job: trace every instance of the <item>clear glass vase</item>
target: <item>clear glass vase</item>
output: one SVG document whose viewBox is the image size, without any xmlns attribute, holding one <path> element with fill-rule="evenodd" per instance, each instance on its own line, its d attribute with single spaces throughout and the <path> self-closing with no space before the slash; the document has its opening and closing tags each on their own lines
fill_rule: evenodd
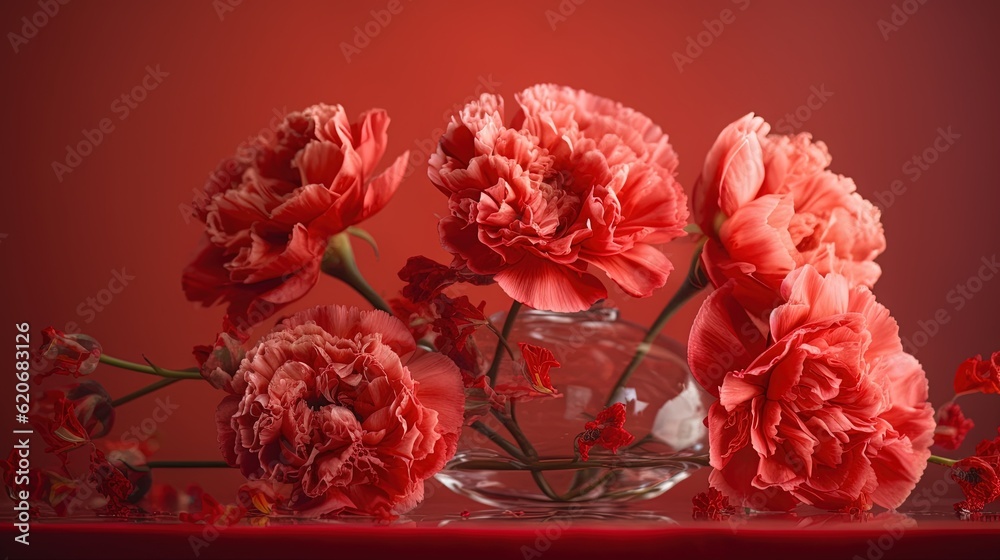
<svg viewBox="0 0 1000 560">
<path fill-rule="evenodd" d="M 657 497 L 685 478 L 707 452 L 707 432 L 703 423 L 706 407 L 702 392 L 688 370 L 684 345 L 666 337 L 657 338 L 644 360 L 615 395 L 610 394 L 646 333 L 643 327 L 620 319 L 617 310 L 604 308 L 573 314 L 521 311 L 508 339 L 514 349 L 520 341 L 550 349 L 562 366 L 551 371 L 551 381 L 560 396 L 516 400 L 511 411 L 521 435 L 511 432 L 502 414 L 484 416 L 481 423 L 510 442 L 528 443 L 532 449 L 519 460 L 477 429 L 466 427 L 459 441 L 458 453 L 436 477 L 448 488 L 484 504 L 505 509 L 524 509 L 532 506 L 582 508 Z M 626 404 L 626 428 L 636 439 L 615 454 L 596 446 L 587 461 L 581 461 L 574 448 L 576 437 L 584 431 L 584 425 L 601 413 L 609 399 Z M 496 383 L 524 384 L 520 356 L 516 362 L 505 355 Z M 497 344 L 493 334 L 484 330 L 477 341 L 487 356 Z M 502 313 L 492 318 L 497 326 L 505 321 Z"/>
</svg>

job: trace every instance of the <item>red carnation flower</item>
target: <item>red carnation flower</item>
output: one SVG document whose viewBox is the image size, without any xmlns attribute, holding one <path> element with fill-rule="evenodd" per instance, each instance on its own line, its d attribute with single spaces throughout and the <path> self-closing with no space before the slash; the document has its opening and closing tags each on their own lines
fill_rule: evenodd
<svg viewBox="0 0 1000 560">
<path fill-rule="evenodd" d="M 314 516 L 348 513 L 390 518 L 416 506 L 424 497 L 424 481 L 440 471 L 455 453 L 463 419 L 463 390 L 459 370 L 446 356 L 421 350 L 402 323 L 385 312 L 327 305 L 304 311 L 285 319 L 247 353 L 231 383 L 235 392 L 220 403 L 217 412 L 220 445 L 225 459 L 251 480 L 274 489 L 270 496 L 278 509 Z"/>
<path fill-rule="evenodd" d="M 486 94 L 466 105 L 452 121 L 429 161 L 429 177 L 436 187 L 449 197 L 449 214 L 440 221 L 439 230 L 443 247 L 454 255 L 455 267 L 493 278 L 513 299 L 538 309 L 567 312 L 583 311 L 608 294 L 605 287 L 592 271 L 601 271 L 631 296 L 646 297 L 664 285 L 673 265 L 656 246 L 683 236 L 688 214 L 684 192 L 674 178 L 678 160 L 663 131 L 644 115 L 617 102 L 576 89 L 547 84 L 530 87 L 515 96 L 516 109 L 508 120 L 502 97 Z"/>
<path fill-rule="evenodd" d="M 585 423 L 585 431 L 577 435 L 575 442 L 580 456 L 583 461 L 589 460 L 589 454 L 591 449 L 596 446 L 604 447 L 614 453 L 620 448 L 629 444 L 634 440 L 634 436 L 624 429 L 626 418 L 626 411 L 624 403 L 618 402 L 603 410 L 595 420 Z"/>
<path fill-rule="evenodd" d="M 183 286 L 188 299 L 208 306 L 224 300 L 234 321 L 247 326 L 259 323 L 284 306 L 304 296 L 316 282 L 329 238 L 379 212 L 388 202 L 402 180 L 409 154 L 405 153 L 380 175 L 373 173 L 386 148 L 389 119 L 383 110 L 369 110 L 352 124 L 342 106 L 318 105 L 287 115 L 272 139 L 259 138 L 248 153 L 222 162 L 195 204 L 194 215 L 205 224 L 206 232 L 199 253 L 183 274 Z"/>
</svg>

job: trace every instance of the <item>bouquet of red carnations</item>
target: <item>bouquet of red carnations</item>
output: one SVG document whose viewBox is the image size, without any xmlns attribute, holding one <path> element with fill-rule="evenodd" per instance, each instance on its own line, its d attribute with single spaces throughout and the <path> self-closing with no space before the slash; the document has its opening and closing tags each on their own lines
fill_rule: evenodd
<svg viewBox="0 0 1000 560">
<path fill-rule="evenodd" d="M 694 498 L 696 515 L 717 518 L 736 509 L 788 510 L 802 503 L 837 512 L 898 507 L 911 493 L 929 462 L 947 466 L 968 497 L 955 508 L 978 512 L 1000 494 L 1000 438 L 980 444 L 974 456 L 957 461 L 931 455 L 931 445 L 955 450 L 972 424 L 952 401 L 934 414 L 922 365 L 903 349 L 896 322 L 870 291 L 882 272 L 874 260 L 886 247 L 879 210 L 859 194 L 852 179 L 832 172 L 827 147 L 807 134 L 772 135 L 765 120 L 750 114 L 726 126 L 708 153 L 689 203 L 675 176 L 679 161 L 662 129 L 640 112 L 582 90 L 539 84 L 517 94 L 511 107 L 499 95 L 485 94 L 455 115 L 428 162 L 428 179 L 447 200 L 437 230 L 451 263 L 414 255 L 401 267 L 401 292 L 388 302 L 365 281 L 353 255 L 352 240 L 376 243 L 358 224 L 385 208 L 402 180 L 410 158 L 405 152 L 379 173 L 390 119 L 383 110 L 369 110 L 352 122 L 341 106 L 316 105 L 287 116 L 275 132 L 221 163 L 191 207 L 206 232 L 196 257 L 183 274 L 183 290 L 193 302 L 228 305 L 216 343 L 193 349 L 199 366 L 176 370 L 115 359 L 88 335 L 46 329 L 30 368 L 34 379 L 48 388 L 32 402 L 32 424 L 56 459 L 52 468 L 30 471 L 33 504 L 64 514 L 95 510 L 118 517 L 173 508 L 187 520 L 233 521 L 245 515 L 368 516 L 393 519 L 421 503 L 427 478 L 449 471 L 520 472 L 539 488 L 536 503 L 558 505 L 647 497 L 666 490 L 690 466 L 711 466 L 710 491 Z M 177 381 L 220 392 L 215 428 L 223 461 L 152 461 L 149 442 L 101 442 L 112 428 L 116 408 Z M 586 346 L 624 346 L 625 362 L 572 366 L 554 331 L 587 323 L 609 297 L 609 286 L 630 297 L 647 298 L 664 286 L 674 267 L 660 247 L 683 237 L 697 243 L 690 271 L 655 323 L 635 337 L 615 341 L 617 329 L 589 331 Z M 634 386 L 645 362 L 657 360 L 661 330 L 682 305 L 711 288 L 695 319 L 680 367 L 705 393 L 681 383 L 655 404 Z M 247 479 L 234 506 L 196 492 L 183 500 L 151 482 L 151 471 L 178 466 L 231 466 Z M 296 311 L 290 307 L 314 287 L 322 273 L 345 282 L 370 302 L 374 310 L 332 305 Z M 135 393 L 114 399 L 93 379 L 56 387 L 56 380 L 88 376 L 101 364 L 164 378 Z M 955 393 L 1000 393 L 1000 352 L 990 360 L 970 359 L 957 370 Z M 578 429 L 549 430 L 546 452 L 527 431 L 547 403 L 563 399 L 556 418 Z M 513 302 L 507 314 L 491 318 L 469 293 L 495 282 Z M 490 504 L 503 500 L 469 488 L 456 474 L 443 476 L 448 486 Z M 267 335 L 250 337 L 254 327 L 280 313 L 286 314 Z M 11 488 L 18 464 L 16 449 L 4 464 L 4 480 Z M 644 384 L 667 385 L 667 379 L 647 376 Z M 553 483 L 554 472 L 566 475 L 564 489 Z"/>
</svg>

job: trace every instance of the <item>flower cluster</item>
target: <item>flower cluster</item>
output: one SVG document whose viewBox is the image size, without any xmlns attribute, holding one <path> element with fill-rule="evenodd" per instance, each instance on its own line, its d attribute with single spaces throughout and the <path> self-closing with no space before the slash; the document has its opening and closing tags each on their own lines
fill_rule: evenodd
<svg viewBox="0 0 1000 560">
<path fill-rule="evenodd" d="M 858 193 L 853 180 L 833 172 L 827 147 L 807 134 L 773 135 L 764 119 L 749 114 L 726 127 L 710 148 L 692 193 L 693 224 L 688 224 L 687 196 L 675 178 L 679 161 L 663 130 L 648 117 L 620 103 L 571 87 L 541 84 L 516 93 L 511 108 L 500 95 L 486 94 L 466 104 L 452 119 L 428 162 L 428 179 L 448 200 L 437 229 L 448 265 L 423 256 L 410 257 L 398 275 L 404 286 L 389 304 L 365 281 L 353 259 L 350 236 L 375 241 L 355 226 L 382 210 L 403 180 L 408 153 L 376 173 L 388 145 L 386 112 L 371 109 L 352 122 L 342 106 L 318 104 L 284 117 L 274 133 L 220 164 L 190 210 L 205 228 L 197 255 L 183 273 L 183 290 L 190 301 L 228 306 L 214 343 L 193 348 L 197 367 L 173 371 L 111 358 L 91 336 L 45 329 L 34 378 L 89 376 L 99 363 L 170 378 L 115 400 L 91 378 L 42 395 L 30 416 L 59 468 L 31 471 L 30 497 L 63 515 L 87 508 L 122 517 L 137 509 L 178 512 L 185 523 L 228 524 L 272 514 L 394 518 L 415 508 L 425 497 L 425 482 L 455 458 L 462 430 L 475 430 L 504 454 L 504 467 L 527 470 L 546 498 L 562 501 L 588 499 L 625 479 L 618 472 L 659 439 L 654 429 L 637 439 L 624 424 L 651 404 L 629 397 L 629 380 L 668 319 L 700 290 L 712 286 L 691 328 L 687 360 L 697 383 L 714 398 L 705 421 L 709 436 L 708 457 L 666 456 L 663 460 L 710 464 L 710 489 L 692 499 L 696 519 L 726 519 L 740 507 L 786 511 L 802 504 L 859 515 L 876 506 L 898 508 L 913 490 L 929 461 L 946 465 L 967 496 L 955 509 L 976 512 L 1000 497 L 1000 437 L 979 443 L 974 455 L 955 461 L 930 455 L 931 445 L 957 450 L 974 424 L 952 400 L 935 413 L 928 400 L 928 380 L 920 363 L 903 349 L 896 322 L 870 291 L 882 272 L 874 261 L 886 248 L 879 210 Z M 632 297 L 648 297 L 665 284 L 674 267 L 660 246 L 691 233 L 700 242 L 692 268 L 598 408 L 590 408 L 591 390 L 566 383 L 571 358 L 537 343 L 543 336 L 514 340 L 521 305 L 547 312 L 580 313 L 608 296 L 607 280 Z M 245 478 L 236 504 L 225 504 L 196 488 L 182 494 L 151 480 L 153 444 L 94 442 L 111 432 L 116 406 L 183 379 L 221 391 L 215 417 L 221 457 Z M 568 458 L 538 453 L 515 416 L 515 403 L 533 400 L 518 415 L 541 403 L 567 403 L 563 419 L 579 419 L 583 431 L 559 442 Z M 248 331 L 311 291 L 322 271 L 346 282 L 377 309 L 324 305 L 293 313 L 253 341 Z M 1000 356 L 967 359 L 955 373 L 955 394 L 1000 393 Z M 458 290 L 495 284 L 514 301 L 505 317 L 487 314 L 487 303 Z M 577 468 L 571 487 L 562 493 L 544 478 L 552 468 Z M 87 470 L 74 478 L 70 453 L 88 451 Z M 16 454 L 0 463 L 5 484 L 13 485 Z M 678 414 L 703 415 L 699 395 Z"/>
<path fill-rule="evenodd" d="M 695 219 L 706 239 L 700 263 L 716 288 L 703 305 L 691 330 L 688 361 L 698 382 L 717 399 L 708 414 L 712 486 L 740 504 L 757 509 L 786 510 L 803 503 L 834 510 L 877 504 L 890 509 L 900 505 L 917 483 L 927 464 L 934 426 L 925 373 L 914 357 L 904 352 L 895 321 L 869 290 L 881 273 L 874 260 L 886 247 L 878 210 L 858 194 L 853 181 L 828 170 L 831 159 L 825 145 L 807 135 L 772 135 L 765 120 L 750 114 L 731 124 L 722 132 L 708 154 L 693 195 Z"/>
</svg>

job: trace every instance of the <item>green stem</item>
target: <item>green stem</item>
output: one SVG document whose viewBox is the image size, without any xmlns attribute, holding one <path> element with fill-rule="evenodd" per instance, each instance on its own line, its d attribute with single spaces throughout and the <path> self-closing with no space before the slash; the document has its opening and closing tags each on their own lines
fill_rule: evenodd
<svg viewBox="0 0 1000 560">
<path fill-rule="evenodd" d="M 927 459 L 927 463 L 936 464 L 948 467 L 953 467 L 959 460 L 950 459 L 943 457 L 932 455 Z"/>
<path fill-rule="evenodd" d="M 472 427 L 483 434 L 493 442 L 504 450 L 520 463 L 525 464 L 531 462 L 518 448 L 480 421 L 472 423 Z M 531 475 L 536 484 L 543 493 L 550 499 L 557 501 L 562 501 L 558 495 L 551 487 L 541 473 L 533 470 Z M 526 444 L 531 453 L 536 453 L 529 442 L 525 439 L 520 439 L 518 443 Z M 493 461 L 487 463 L 505 465 L 509 463 Z M 519 435 L 523 438 L 523 433 L 518 429 L 515 438 Z M 512 425 L 517 429 L 516 423 Z"/>
<path fill-rule="evenodd" d="M 391 307 L 374 289 L 364 278 L 357 266 L 348 233 L 342 232 L 330 238 L 321 266 L 323 272 L 346 283 L 373 305 L 377 309 L 392 314 Z"/>
<path fill-rule="evenodd" d="M 184 468 L 197 469 L 220 468 L 231 468 L 229 464 L 223 461 L 152 461 L 146 464 L 151 469 L 159 468 L 163 469 L 168 468 Z"/>
<path fill-rule="evenodd" d="M 554 491 L 542 473 L 536 470 L 532 470 L 531 475 L 538 488 L 550 499 L 554 501 L 566 501 Z"/>
<path fill-rule="evenodd" d="M 167 378 L 180 379 L 202 379 L 201 374 L 197 371 L 186 370 L 182 371 L 164 369 L 149 365 L 143 365 L 112 357 L 102 353 L 99 362 L 115 367 L 119 368 Z"/>
<path fill-rule="evenodd" d="M 512 417 L 498 412 L 494 410 L 493 414 L 510 433 L 527 457 L 534 458 L 538 456 L 537 452 L 534 448 L 530 441 L 520 428 L 518 424 Z M 513 412 L 514 401 L 512 400 L 509 404 Z"/>
<path fill-rule="evenodd" d="M 528 460 L 517 447 L 481 421 L 476 421 L 470 426 L 484 435 L 492 442 L 505 451 L 518 461 L 528 462 Z"/>
<path fill-rule="evenodd" d="M 497 338 L 499 342 L 503 347 L 508 355 L 513 359 L 516 359 L 513 349 L 501 332 L 488 318 L 485 325 Z"/>
<path fill-rule="evenodd" d="M 500 366 L 510 333 L 514 325 L 517 316 L 522 306 L 520 302 L 514 300 L 506 316 L 499 338 L 504 342 L 499 342 L 495 350 L 493 360 L 487 374 L 488 380 L 492 387 L 495 383 L 496 377 Z"/>
<path fill-rule="evenodd" d="M 150 393 L 177 382 L 181 380 L 181 378 L 164 378 L 147 386 L 112 401 L 112 407 L 117 407 Z"/>
<path fill-rule="evenodd" d="M 647 355 L 657 337 L 668 322 L 676 313 L 681 308 L 705 287 L 707 283 L 699 263 L 701 246 L 695 252 L 690 269 L 683 283 L 658 316 L 637 348 L 633 357 L 610 392 L 605 405 L 606 407 L 614 404 L 616 395 L 627 383 Z"/>
<path fill-rule="evenodd" d="M 602 485 L 615 476 L 615 470 L 609 470 L 603 475 L 595 479 L 589 484 L 581 486 L 575 486 L 562 496 L 563 500 L 569 501 L 585 495 Z"/>
</svg>

